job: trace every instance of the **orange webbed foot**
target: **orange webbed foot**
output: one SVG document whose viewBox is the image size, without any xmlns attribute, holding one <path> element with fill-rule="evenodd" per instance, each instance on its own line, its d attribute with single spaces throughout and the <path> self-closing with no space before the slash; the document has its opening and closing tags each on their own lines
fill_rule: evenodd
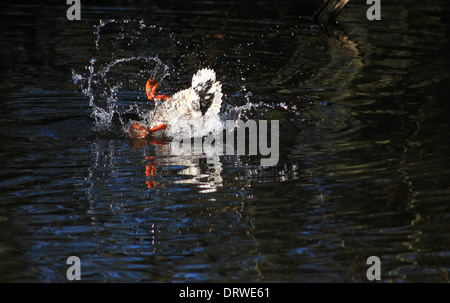
<svg viewBox="0 0 450 303">
<path fill-rule="evenodd" d="M 130 127 L 129 129 L 129 133 L 132 138 L 137 139 L 142 139 L 146 137 L 149 133 L 149 129 L 147 127 L 143 126 L 139 123 L 138 122 L 134 122 Z"/>
<path fill-rule="evenodd" d="M 156 90 L 159 85 L 159 83 L 155 80 L 152 78 L 153 79 L 149 79 L 146 84 L 146 93 L 149 100 L 160 99 L 164 101 L 170 98 L 166 95 L 154 95 L 156 94 Z"/>
<path fill-rule="evenodd" d="M 152 133 L 153 133 L 159 130 L 162 130 L 167 128 L 167 125 L 165 124 L 161 124 L 157 126 L 148 130 Z"/>
<path fill-rule="evenodd" d="M 161 124 L 153 128 L 146 127 L 142 125 L 138 122 L 134 122 L 130 127 L 129 129 L 129 133 L 132 138 L 137 139 L 142 139 L 154 133 L 159 130 L 162 130 L 167 128 L 167 124 Z"/>
</svg>

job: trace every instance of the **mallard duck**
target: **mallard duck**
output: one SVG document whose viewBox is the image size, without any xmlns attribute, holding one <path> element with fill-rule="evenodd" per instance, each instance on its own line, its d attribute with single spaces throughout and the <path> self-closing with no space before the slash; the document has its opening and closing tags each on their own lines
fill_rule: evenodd
<svg viewBox="0 0 450 303">
<path fill-rule="evenodd" d="M 170 97 L 166 95 L 157 95 L 156 90 L 159 85 L 159 83 L 153 79 L 149 79 L 146 84 L 146 93 L 149 100 L 156 101 L 154 110 L 150 112 L 147 120 L 150 121 L 145 125 L 136 121 L 132 122 L 128 130 L 130 137 L 137 139 L 141 139 L 151 135 L 158 131 L 161 131 L 171 127 L 172 123 L 176 123 L 181 119 L 191 127 L 199 123 L 203 123 L 213 118 L 218 117 L 221 107 L 222 100 L 221 83 L 217 81 L 215 73 L 212 69 L 205 68 L 198 71 L 192 78 L 191 87 L 180 91 Z"/>
</svg>

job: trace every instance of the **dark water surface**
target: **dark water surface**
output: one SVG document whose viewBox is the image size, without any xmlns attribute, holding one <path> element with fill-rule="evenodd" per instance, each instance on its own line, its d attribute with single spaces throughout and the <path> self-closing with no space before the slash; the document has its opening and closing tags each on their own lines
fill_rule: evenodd
<svg viewBox="0 0 450 303">
<path fill-rule="evenodd" d="M 351 1 L 339 18 L 339 24 L 323 29 L 309 19 L 317 7 L 316 1 L 253 1 L 237 2 L 177 1 L 148 3 L 123 1 L 110 6 L 82 2 L 81 21 L 67 21 L 65 3 L 44 6 L 38 2 L 1 4 L 0 75 L 0 281 L 27 282 L 66 282 L 67 258 L 76 255 L 82 260 L 82 281 L 98 281 L 329 282 L 366 282 L 367 257 L 380 256 L 382 282 L 449 282 L 450 258 L 450 177 L 449 134 L 450 9 L 445 1 L 382 1 L 382 21 L 367 21 L 365 1 Z M 231 107 L 247 105 L 246 118 L 280 121 L 280 160 L 275 167 L 261 167 L 259 156 L 171 156 L 165 146 L 146 141 L 133 142 L 116 131 L 94 131 L 93 110 L 79 83 L 74 83 L 73 74 L 89 75 L 88 66 L 98 69 L 120 58 L 157 56 L 170 70 L 160 89 L 168 95 L 186 87 L 194 71 L 210 66 L 223 84 L 225 105 Z M 131 65 L 120 70 L 121 76 L 131 81 L 119 92 L 117 102 L 121 109 L 144 100 L 143 83 Z"/>
</svg>

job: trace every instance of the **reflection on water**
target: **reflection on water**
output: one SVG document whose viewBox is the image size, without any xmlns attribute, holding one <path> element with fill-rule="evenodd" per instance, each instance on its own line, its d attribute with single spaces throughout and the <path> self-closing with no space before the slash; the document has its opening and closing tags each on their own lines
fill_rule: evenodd
<svg viewBox="0 0 450 303">
<path fill-rule="evenodd" d="M 339 17 L 339 23 L 323 28 L 309 19 L 318 6 L 316 1 L 249 2 L 245 4 L 174 1 L 147 6 L 140 1 L 112 6 L 82 4 L 82 21 L 75 24 L 65 20 L 65 12 L 43 5 L 5 5 L 0 14 L 4 34 L 0 43 L 1 84 L 0 139 L 0 281 L 65 282 L 68 256 L 80 256 L 83 281 L 175 281 L 366 282 L 367 256 L 379 256 L 382 263 L 382 282 L 449 282 L 449 184 L 448 101 L 448 9 L 438 1 L 399 1 L 382 4 L 382 21 L 366 21 L 366 4 L 352 1 Z M 120 127 L 129 116 L 148 109 L 142 84 L 154 69 L 154 62 L 114 65 L 115 71 L 102 78 L 100 72 L 113 62 L 156 57 L 169 69 L 162 69 L 162 93 L 171 94 L 187 86 L 194 71 L 207 66 L 213 68 L 223 85 L 225 112 L 235 117 L 280 121 L 280 158 L 277 166 L 261 167 L 260 156 L 172 155 L 170 142 L 153 139 L 133 141 L 123 136 Z M 98 107 L 107 109 L 108 123 L 120 126 L 107 132 L 95 128 L 96 118 L 91 97 L 98 98 Z M 74 84 L 72 71 L 85 79 L 96 73 L 100 85 L 85 96 L 78 83 Z M 113 120 L 118 111 L 121 119 Z"/>
</svg>

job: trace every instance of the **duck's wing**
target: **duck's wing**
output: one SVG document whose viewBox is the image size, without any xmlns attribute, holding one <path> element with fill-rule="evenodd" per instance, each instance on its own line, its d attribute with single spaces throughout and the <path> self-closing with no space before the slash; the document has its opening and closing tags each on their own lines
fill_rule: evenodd
<svg viewBox="0 0 450 303">
<path fill-rule="evenodd" d="M 204 105 L 206 109 L 204 112 L 202 109 L 202 115 L 219 115 L 221 109 L 222 99 L 221 84 L 220 82 L 217 82 L 213 83 L 205 99 L 200 99 L 200 109 L 202 106 L 202 100 L 203 102 L 203 107 Z"/>
<path fill-rule="evenodd" d="M 203 115 L 210 110 L 217 111 L 217 115 L 220 110 L 222 95 L 221 90 L 221 86 L 220 82 L 217 82 L 215 72 L 210 69 L 206 68 L 199 71 L 193 76 L 192 81 L 192 89 L 195 91 L 199 98 L 199 104 L 200 110 Z"/>
<path fill-rule="evenodd" d="M 199 97 L 199 104 L 202 115 L 204 115 L 208 112 L 213 111 L 219 113 L 222 99 L 221 86 L 220 82 L 215 82 L 208 85 L 205 89 L 198 92 L 197 93 Z"/>
</svg>

